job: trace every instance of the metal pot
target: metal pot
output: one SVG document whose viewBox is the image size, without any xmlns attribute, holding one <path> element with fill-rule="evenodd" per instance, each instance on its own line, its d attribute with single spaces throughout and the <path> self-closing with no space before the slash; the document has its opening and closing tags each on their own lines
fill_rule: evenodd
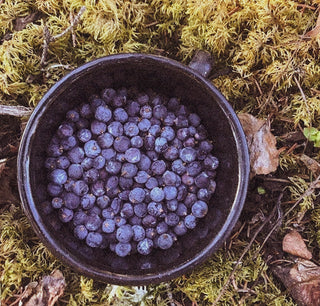
<svg viewBox="0 0 320 306">
<path fill-rule="evenodd" d="M 199 72 L 178 62 L 164 57 L 141 54 L 118 54 L 97 59 L 87 63 L 74 70 L 59 81 L 44 95 L 31 116 L 22 138 L 18 158 L 18 178 L 19 190 L 23 207 L 36 233 L 52 253 L 65 264 L 82 274 L 103 282 L 126 285 L 140 285 L 167 281 L 188 272 L 211 256 L 226 240 L 239 217 L 246 197 L 249 173 L 249 158 L 245 136 L 240 123 L 233 109 L 220 92 L 201 74 L 206 75 L 208 71 L 206 63 L 193 62 L 191 66 L 197 68 Z M 151 88 L 168 96 L 179 96 L 184 104 L 192 106 L 200 116 L 214 143 L 214 154 L 219 158 L 220 164 L 216 176 L 217 188 L 209 206 L 209 212 L 194 230 L 183 236 L 168 250 L 155 250 L 148 256 L 131 255 L 123 258 L 105 250 L 89 248 L 74 239 L 69 227 L 59 222 L 55 212 L 51 212 L 40 205 L 46 198 L 46 187 L 47 181 L 46 170 L 43 165 L 46 154 L 46 148 L 55 130 L 64 119 L 66 112 L 77 104 L 86 102 L 89 96 L 111 85 L 115 88 L 134 85 L 142 89 Z"/>
</svg>

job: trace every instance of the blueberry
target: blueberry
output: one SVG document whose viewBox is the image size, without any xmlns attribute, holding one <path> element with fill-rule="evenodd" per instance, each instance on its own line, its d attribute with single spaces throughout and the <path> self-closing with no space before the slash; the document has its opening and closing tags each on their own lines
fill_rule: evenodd
<svg viewBox="0 0 320 306">
<path fill-rule="evenodd" d="M 163 153 L 164 158 L 170 161 L 172 161 L 176 160 L 179 156 L 179 151 L 176 147 L 172 146 L 169 146 Z"/>
<path fill-rule="evenodd" d="M 210 179 L 209 182 L 208 191 L 212 194 L 215 192 L 216 188 L 216 182 L 212 179 Z"/>
<path fill-rule="evenodd" d="M 115 137 L 119 137 L 120 136 L 123 134 L 123 126 L 120 122 L 114 121 L 112 122 L 108 125 L 108 132 Z"/>
<path fill-rule="evenodd" d="M 165 186 L 163 189 L 163 190 L 165 197 L 166 200 L 172 200 L 176 198 L 177 196 L 177 188 L 174 186 Z"/>
<path fill-rule="evenodd" d="M 83 169 L 84 170 L 86 171 L 93 167 L 93 159 L 89 157 L 86 157 L 82 160 L 81 165 Z"/>
<path fill-rule="evenodd" d="M 59 166 L 57 163 L 57 159 L 53 157 L 48 157 L 47 159 L 46 157 L 45 164 L 45 168 L 51 170 L 53 170 L 57 168 L 66 169 L 68 166 L 66 168 L 64 167 Z M 62 165 L 64 165 L 64 163 L 62 160 Z M 61 156 L 61 157 L 66 158 L 65 156 Z M 67 159 L 69 162 L 70 165 L 70 161 Z"/>
<path fill-rule="evenodd" d="M 152 99 L 151 105 L 152 104 L 154 106 L 160 105 L 164 103 L 163 102 L 162 98 L 158 95 L 156 96 Z"/>
<path fill-rule="evenodd" d="M 94 204 L 95 204 L 96 198 L 93 194 L 86 194 L 81 197 L 80 202 L 81 207 L 85 210 L 89 210 L 89 209 L 93 208 Z"/>
<path fill-rule="evenodd" d="M 76 146 L 78 142 L 77 143 L 77 139 L 73 136 L 68 136 L 70 137 L 66 137 L 62 139 L 60 144 L 63 149 L 63 150 L 67 151 L 71 149 Z"/>
<path fill-rule="evenodd" d="M 66 119 L 71 121 L 72 122 L 76 122 L 78 121 L 80 117 L 78 112 L 74 110 L 71 110 L 67 112 L 66 115 Z"/>
<path fill-rule="evenodd" d="M 177 187 L 178 191 L 177 198 L 177 200 L 182 201 L 184 200 L 187 195 L 188 191 L 186 186 L 184 185 L 179 185 L 181 186 Z"/>
<path fill-rule="evenodd" d="M 173 171 L 178 174 L 181 175 L 184 173 L 185 173 L 186 169 L 184 162 L 181 159 L 177 159 L 173 161 L 171 167 L 172 171 Z"/>
<path fill-rule="evenodd" d="M 151 124 L 149 120 L 145 118 L 143 118 L 138 124 L 138 126 L 139 130 L 143 132 L 147 132 L 151 126 Z"/>
<path fill-rule="evenodd" d="M 101 155 L 107 160 L 111 160 L 111 159 L 115 158 L 117 153 L 116 152 L 113 148 L 106 148 L 108 149 L 104 149 L 101 151 Z"/>
<path fill-rule="evenodd" d="M 130 101 L 127 106 L 127 111 L 129 115 L 130 116 L 134 116 L 138 114 L 140 110 L 140 106 L 138 102 L 134 101 Z"/>
<path fill-rule="evenodd" d="M 85 129 L 82 129 L 77 132 L 77 136 L 80 142 L 84 143 L 88 141 L 92 138 L 92 134 L 90 130 L 83 128 Z"/>
<path fill-rule="evenodd" d="M 176 214 L 181 217 L 186 216 L 188 212 L 188 209 L 186 205 L 182 203 L 179 203 L 176 211 Z"/>
<path fill-rule="evenodd" d="M 197 155 L 197 153 L 195 149 L 191 147 L 184 147 L 180 152 L 180 159 L 185 162 L 189 163 L 194 161 L 196 159 Z"/>
<path fill-rule="evenodd" d="M 129 138 L 125 136 L 118 136 L 120 137 L 116 137 L 114 141 L 114 149 L 118 152 L 124 152 L 129 149 L 131 143 Z"/>
<path fill-rule="evenodd" d="M 121 191 L 118 195 L 119 199 L 123 201 L 129 201 L 129 196 L 130 190 L 125 190 Z"/>
<path fill-rule="evenodd" d="M 179 100 L 175 97 L 171 98 L 170 98 L 168 102 L 168 109 L 172 111 L 176 111 L 178 108 L 180 104 Z"/>
<path fill-rule="evenodd" d="M 121 172 L 121 176 L 125 178 L 132 178 L 137 174 L 138 168 L 135 164 L 129 163 L 125 163 L 122 165 Z"/>
<path fill-rule="evenodd" d="M 108 190 L 113 189 L 117 187 L 119 183 L 119 177 L 117 176 L 109 176 L 106 181 L 105 186 L 106 191 L 110 191 Z"/>
<path fill-rule="evenodd" d="M 163 211 L 163 207 L 161 203 L 154 202 L 150 202 L 147 207 L 147 210 L 148 214 L 153 216 L 158 217 L 162 214 L 164 210 Z"/>
<path fill-rule="evenodd" d="M 81 165 L 79 164 L 71 164 L 68 169 L 68 176 L 73 179 L 80 179 L 82 177 L 83 173 L 83 169 Z"/>
<path fill-rule="evenodd" d="M 90 247 L 95 248 L 100 246 L 102 242 L 103 239 L 101 234 L 96 232 L 89 232 L 86 238 L 86 244 Z"/>
<path fill-rule="evenodd" d="M 171 199 L 173 200 L 168 200 L 166 204 L 168 210 L 172 211 L 176 211 L 178 207 L 178 201 L 175 199 Z"/>
<path fill-rule="evenodd" d="M 68 151 L 68 157 L 71 163 L 81 163 L 85 156 L 84 150 L 82 148 L 78 147 L 75 147 Z"/>
<path fill-rule="evenodd" d="M 93 168 L 98 169 L 98 170 L 103 169 L 104 165 L 105 167 L 106 160 L 103 156 L 99 155 L 100 156 L 95 157 L 93 161 Z"/>
<path fill-rule="evenodd" d="M 62 193 L 63 189 L 64 188 L 60 185 L 53 183 L 49 183 L 47 186 L 47 190 L 50 196 L 54 197 L 58 196 Z"/>
<path fill-rule="evenodd" d="M 206 202 L 206 201 L 210 200 L 211 196 L 211 192 L 206 188 L 202 188 L 198 190 L 197 195 L 198 199 Z"/>
<path fill-rule="evenodd" d="M 91 190 L 92 194 L 93 194 L 97 197 L 102 196 L 105 192 L 104 186 L 104 182 L 100 180 L 98 180 L 91 185 Z"/>
<path fill-rule="evenodd" d="M 197 195 L 192 193 L 188 193 L 185 198 L 184 201 L 184 202 L 187 207 L 191 207 L 197 200 Z"/>
<path fill-rule="evenodd" d="M 156 178 L 152 177 L 150 177 L 145 184 L 145 187 L 149 189 L 149 190 L 153 189 L 153 188 L 158 186 L 158 182 Z"/>
<path fill-rule="evenodd" d="M 187 186 L 190 186 L 194 184 L 194 178 L 187 173 L 186 173 L 184 174 L 183 174 L 181 178 L 183 183 Z"/>
<path fill-rule="evenodd" d="M 190 163 L 186 166 L 187 175 L 188 174 L 190 176 L 194 177 L 198 175 L 202 170 L 202 164 L 198 161 L 194 161 Z"/>
<path fill-rule="evenodd" d="M 204 159 L 204 165 L 207 169 L 212 170 L 218 169 L 217 168 L 219 164 L 219 161 L 218 160 L 215 156 L 209 155 Z"/>
<path fill-rule="evenodd" d="M 145 237 L 145 229 L 140 225 L 133 225 L 132 227 L 133 235 L 132 237 L 133 241 L 140 241 L 144 239 Z"/>
<path fill-rule="evenodd" d="M 183 146 L 186 147 L 194 147 L 196 146 L 196 142 L 195 138 L 191 137 L 189 137 L 183 141 Z M 199 155 L 198 158 L 199 160 Z"/>
<path fill-rule="evenodd" d="M 175 147 L 179 150 L 181 150 L 183 147 L 183 142 L 177 138 L 175 138 L 171 143 L 171 145 Z"/>
<path fill-rule="evenodd" d="M 116 91 L 112 88 L 107 88 L 102 91 L 101 96 L 104 101 L 108 103 L 112 101 L 112 100 L 116 95 Z"/>
<path fill-rule="evenodd" d="M 168 142 L 169 141 L 172 141 L 175 137 L 175 132 L 172 127 L 168 126 L 164 126 L 161 133 L 161 137 L 166 138 Z"/>
<path fill-rule="evenodd" d="M 121 209 L 122 202 L 121 201 L 118 197 L 115 197 L 112 201 L 110 205 L 110 206 L 113 210 L 116 213 L 114 214 L 119 214 Z"/>
<path fill-rule="evenodd" d="M 126 111 L 122 108 L 116 108 L 113 113 L 114 117 L 115 120 L 123 123 L 127 121 L 128 119 L 128 115 Z"/>
<path fill-rule="evenodd" d="M 91 122 L 90 129 L 92 133 L 92 134 L 96 135 L 100 135 L 107 131 L 107 127 L 106 123 L 105 123 L 101 121 L 95 120 Z"/>
<path fill-rule="evenodd" d="M 66 223 L 70 222 L 72 219 L 74 214 L 72 209 L 70 209 L 66 207 L 61 207 L 63 208 L 59 209 L 59 220 L 60 218 L 61 222 Z"/>
<path fill-rule="evenodd" d="M 164 184 L 168 186 L 171 186 L 175 185 L 177 179 L 177 175 L 173 172 L 169 170 L 166 170 L 163 174 L 162 176 Z"/>
<path fill-rule="evenodd" d="M 153 241 L 155 241 L 155 237 L 157 236 L 157 232 L 155 228 L 153 227 L 146 227 L 145 230 L 146 238 L 148 238 L 152 240 Z"/>
<path fill-rule="evenodd" d="M 186 234 L 187 232 L 187 228 L 184 223 L 185 222 L 181 221 L 173 228 L 174 233 L 178 236 L 181 236 Z"/>
<path fill-rule="evenodd" d="M 131 138 L 131 146 L 135 148 L 141 148 L 143 145 L 143 139 L 138 135 Z"/>
<path fill-rule="evenodd" d="M 151 165 L 151 161 L 149 157 L 147 155 L 143 154 L 141 154 L 140 160 L 137 165 L 140 170 L 144 170 L 145 171 L 149 169 Z"/>
<path fill-rule="evenodd" d="M 155 137 L 152 135 L 146 135 L 144 139 L 144 148 L 147 150 L 154 150 L 155 148 Z"/>
<path fill-rule="evenodd" d="M 88 193 L 89 189 L 88 185 L 82 180 L 78 180 L 73 184 L 72 189 L 73 193 L 77 195 L 78 196 L 82 196 Z"/>
<path fill-rule="evenodd" d="M 66 207 L 70 209 L 76 209 L 80 204 L 80 197 L 74 193 L 72 192 L 67 192 L 63 194 L 63 198 L 65 206 Z"/>
<path fill-rule="evenodd" d="M 132 225 L 141 225 L 142 221 L 141 217 L 139 217 L 135 215 L 134 215 L 130 218 L 129 219 L 129 223 Z"/>
<path fill-rule="evenodd" d="M 147 214 L 144 218 L 143 216 L 142 222 L 143 226 L 148 228 L 155 227 L 157 224 L 157 218 L 154 216 Z"/>
<path fill-rule="evenodd" d="M 173 212 L 169 212 L 165 217 L 164 221 L 170 226 L 174 226 L 178 224 L 180 219 L 178 215 L 177 214 Z"/>
<path fill-rule="evenodd" d="M 105 219 L 102 224 L 102 231 L 106 233 L 111 233 L 115 232 L 116 226 L 115 221 L 112 219 Z"/>
<path fill-rule="evenodd" d="M 164 119 L 167 115 L 167 108 L 163 105 L 156 105 L 153 110 L 153 116 L 158 119 Z"/>
<path fill-rule="evenodd" d="M 137 203 L 139 204 L 135 204 L 133 208 L 134 209 L 134 213 L 137 217 L 142 218 L 145 216 L 146 216 L 147 212 L 147 205 L 144 203 Z"/>
<path fill-rule="evenodd" d="M 205 172 L 201 172 L 195 179 L 195 185 L 199 188 L 206 188 L 209 184 L 209 180 L 210 180 L 208 176 Z"/>
<path fill-rule="evenodd" d="M 125 135 L 129 136 L 130 137 L 137 136 L 139 133 L 139 129 L 137 125 L 138 124 L 136 124 L 132 122 L 128 122 L 124 124 L 124 131 Z"/>
<path fill-rule="evenodd" d="M 90 121 L 84 118 L 80 118 L 76 123 L 76 126 L 79 130 L 84 128 L 88 128 L 90 124 L 89 122 Z"/>
<path fill-rule="evenodd" d="M 146 171 L 138 171 L 135 177 L 134 176 L 134 180 L 138 183 L 139 183 L 143 184 L 146 183 L 150 176 Z"/>
<path fill-rule="evenodd" d="M 78 210 L 74 213 L 73 220 L 73 225 L 75 226 L 79 225 L 83 225 L 85 223 L 87 216 L 87 214 L 82 210 Z"/>
<path fill-rule="evenodd" d="M 113 107 L 121 107 L 125 105 L 127 100 L 127 99 L 125 95 L 118 95 L 120 94 L 116 95 L 113 99 L 112 103 Z"/>
<path fill-rule="evenodd" d="M 148 131 L 149 134 L 155 137 L 159 136 L 161 132 L 161 129 L 160 125 L 154 124 L 156 125 L 151 125 L 151 126 Z"/>
<path fill-rule="evenodd" d="M 159 235 L 163 234 L 167 232 L 169 228 L 167 224 L 167 222 L 166 224 L 163 220 L 162 222 L 159 222 L 156 227 L 156 231 L 158 235 Z"/>
<path fill-rule="evenodd" d="M 145 105 L 143 106 L 142 106 L 140 110 L 140 114 L 142 118 L 150 119 L 152 116 L 152 107 L 149 105 Z"/>
<path fill-rule="evenodd" d="M 199 146 L 199 150 L 204 152 L 207 153 L 211 152 L 213 148 L 213 146 L 211 142 L 207 140 L 202 140 L 204 141 L 201 141 Z"/>
<path fill-rule="evenodd" d="M 74 234 L 76 238 L 80 240 L 84 240 L 87 236 L 88 235 L 88 231 L 86 227 L 83 225 L 77 225 L 74 229 Z"/>
<path fill-rule="evenodd" d="M 161 202 L 164 198 L 165 197 L 163 189 L 158 187 L 153 188 L 150 192 L 150 196 L 152 200 L 153 201 L 157 202 Z"/>
<path fill-rule="evenodd" d="M 120 172 L 122 165 L 122 163 L 115 160 L 108 160 L 106 163 L 105 168 L 107 172 L 114 175 L 114 174 L 118 174 Z"/>
<path fill-rule="evenodd" d="M 49 180 L 53 183 L 58 185 L 62 185 L 67 182 L 68 177 L 66 171 L 62 169 L 56 169 L 52 171 L 49 176 Z"/>
<path fill-rule="evenodd" d="M 155 150 L 157 153 L 161 153 L 167 150 L 168 148 L 168 142 L 166 138 L 162 137 L 158 137 L 157 139 L 156 137 L 155 144 Z"/>
<path fill-rule="evenodd" d="M 110 148 L 113 144 L 114 139 L 112 135 L 109 133 L 104 133 L 100 135 L 99 135 L 97 139 L 97 142 L 101 149 Z"/>
<path fill-rule="evenodd" d="M 194 135 L 195 139 L 199 141 L 204 140 L 207 138 L 207 133 L 206 129 L 203 125 L 199 125 L 197 128 L 197 133 Z"/>
<path fill-rule="evenodd" d="M 129 148 L 125 153 L 125 158 L 128 162 L 133 163 L 138 163 L 140 161 L 141 157 L 141 153 L 139 149 L 135 148 Z"/>
<path fill-rule="evenodd" d="M 63 156 L 58 157 L 56 160 L 54 159 L 56 162 L 56 164 L 57 168 L 64 169 L 64 170 L 68 168 L 70 166 L 70 162 L 68 158 L 67 157 L 63 155 Z"/>
<path fill-rule="evenodd" d="M 160 235 L 157 240 L 157 245 L 162 249 L 168 249 L 172 246 L 174 241 L 171 235 L 167 234 L 168 233 L 164 233 Z"/>
<path fill-rule="evenodd" d="M 192 214 L 197 218 L 202 218 L 206 215 L 208 211 L 208 207 L 206 203 L 203 201 L 199 200 L 194 203 L 191 208 Z"/>
<path fill-rule="evenodd" d="M 189 129 L 187 128 L 181 128 L 177 130 L 177 138 L 181 140 L 185 140 L 189 135 Z"/>
<path fill-rule="evenodd" d="M 134 211 L 133 207 L 131 203 L 124 203 L 120 212 L 121 217 L 125 218 L 129 218 L 133 216 L 134 215 Z"/>
<path fill-rule="evenodd" d="M 94 231 L 98 230 L 101 226 L 102 222 L 101 218 L 96 214 L 91 214 L 93 215 L 89 215 L 86 220 L 84 226 L 90 231 Z"/>
<path fill-rule="evenodd" d="M 57 134 L 58 136 L 62 138 L 72 136 L 74 131 L 74 130 L 71 124 L 67 123 L 63 123 L 58 127 Z"/>
<path fill-rule="evenodd" d="M 115 214 L 112 208 L 110 207 L 108 207 L 102 210 L 102 217 L 106 219 L 113 219 L 115 215 Z"/>
<path fill-rule="evenodd" d="M 201 121 L 200 117 L 196 114 L 195 113 L 191 113 L 188 117 L 188 118 L 190 125 L 194 126 L 195 127 L 199 126 Z"/>
<path fill-rule="evenodd" d="M 175 122 L 176 118 L 175 114 L 171 112 L 168 112 L 167 116 L 163 119 L 163 124 L 167 126 L 173 126 Z"/>
<path fill-rule="evenodd" d="M 137 102 L 141 105 L 144 105 L 148 103 L 149 101 L 149 97 L 148 95 L 144 93 L 140 93 L 137 98 Z"/>
<path fill-rule="evenodd" d="M 131 203 L 140 203 L 144 200 L 145 196 L 145 190 L 141 188 L 137 187 L 137 188 L 132 189 L 129 194 L 129 199 Z"/>
<path fill-rule="evenodd" d="M 162 175 L 166 170 L 166 163 L 162 160 L 157 160 L 153 162 L 151 166 L 151 171 L 154 173 L 152 174 L 158 175 Z"/>
<path fill-rule="evenodd" d="M 86 104 L 82 104 L 80 107 L 80 114 L 83 118 L 87 118 L 88 119 L 92 117 L 92 111 L 90 106 L 87 102 Z"/>
<path fill-rule="evenodd" d="M 64 203 L 63 199 L 59 197 L 54 197 L 51 202 L 53 208 L 58 209 L 62 207 Z"/>
<path fill-rule="evenodd" d="M 110 202 L 110 198 L 108 196 L 104 195 L 103 196 L 99 196 L 96 201 L 97 206 L 102 209 L 106 208 Z"/>
<path fill-rule="evenodd" d="M 119 185 L 123 190 L 127 190 L 132 188 L 131 187 L 133 186 L 133 179 L 131 178 L 120 177 L 119 181 Z"/>
<path fill-rule="evenodd" d="M 105 100 L 104 102 L 98 95 L 94 95 L 90 97 L 89 96 L 89 100 L 92 112 L 95 113 L 98 107 L 101 106 L 106 106 Z"/>
<path fill-rule="evenodd" d="M 102 105 L 96 108 L 95 114 L 95 118 L 100 121 L 106 123 L 112 118 L 112 113 L 108 106 Z"/>
<path fill-rule="evenodd" d="M 148 238 L 144 238 L 144 239 L 138 242 L 137 249 L 138 253 L 143 254 L 141 255 L 146 255 L 150 254 L 153 248 L 153 242 L 152 240 Z"/>
<path fill-rule="evenodd" d="M 116 232 L 116 237 L 119 242 L 126 243 L 130 241 L 132 239 L 133 235 L 133 231 L 132 226 L 128 224 L 124 224 L 119 227 Z"/>
<path fill-rule="evenodd" d="M 132 248 L 130 243 L 123 243 L 119 242 L 121 243 L 117 243 L 115 247 L 115 252 L 118 256 L 123 257 L 124 257 L 130 254 Z"/>
</svg>

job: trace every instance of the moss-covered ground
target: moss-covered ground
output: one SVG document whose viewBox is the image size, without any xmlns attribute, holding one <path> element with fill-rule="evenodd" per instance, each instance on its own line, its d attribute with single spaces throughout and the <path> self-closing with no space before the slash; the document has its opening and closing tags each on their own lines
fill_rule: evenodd
<svg viewBox="0 0 320 306">
<path fill-rule="evenodd" d="M 55 259 L 38 240 L 21 210 L 15 175 L 15 163 L 21 128 L 28 118 L 0 117 L 0 160 L 6 159 L 6 166 L 0 175 L 0 290 L 2 305 L 13 303 L 29 282 L 35 281 L 58 267 L 66 277 L 67 287 L 59 305 L 158 305 L 211 305 L 219 297 L 218 305 L 295 305 L 287 291 L 270 270 L 270 259 L 276 253 L 281 256 L 281 240 L 287 229 L 294 228 L 300 232 L 313 254 L 315 263 L 319 260 L 320 226 L 320 208 L 316 190 L 298 202 L 299 198 L 309 187 L 316 175 L 300 160 L 302 152 L 316 161 L 320 160 L 319 149 L 305 139 L 302 133 L 304 128 L 320 129 L 320 37 L 316 26 L 320 1 L 286 0 L 215 0 L 0 0 L 0 104 L 18 106 L 34 107 L 48 88 L 73 68 L 98 57 L 123 52 L 141 52 L 161 55 L 188 63 L 198 49 L 209 51 L 215 59 L 213 84 L 225 95 L 237 112 L 247 112 L 259 118 L 269 119 L 280 150 L 280 164 L 277 172 L 263 176 L 257 176 L 251 180 L 246 204 L 239 221 L 228 241 L 212 258 L 189 274 L 164 284 L 144 287 L 125 287 L 102 284 L 75 273 Z M 79 24 L 71 31 L 50 43 L 47 56 L 43 59 L 44 30 L 46 26 L 52 36 L 63 33 L 82 6 L 86 7 Z M 270 214 L 276 204 L 279 209 L 258 235 L 240 262 L 238 261 L 259 227 Z M 238 266 L 223 294 L 219 294 L 237 262 Z M 278 219 L 280 226 L 267 238 L 272 226 Z M 279 195 L 283 195 L 279 203 Z"/>
</svg>

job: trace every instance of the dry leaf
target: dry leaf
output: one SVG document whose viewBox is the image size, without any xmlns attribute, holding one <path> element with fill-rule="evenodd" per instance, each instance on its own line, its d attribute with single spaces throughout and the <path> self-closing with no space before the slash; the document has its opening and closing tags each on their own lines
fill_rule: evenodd
<svg viewBox="0 0 320 306">
<path fill-rule="evenodd" d="M 316 22 L 316 26 L 311 30 L 306 33 L 303 37 L 304 38 L 312 38 L 318 36 L 320 32 L 320 12 L 319 14 Z"/>
<path fill-rule="evenodd" d="M 308 260 L 302 259 L 298 259 L 294 264 L 290 266 L 284 265 L 275 266 L 271 267 L 272 271 L 283 283 L 299 306 L 311 306 L 320 305 L 320 267 Z"/>
<path fill-rule="evenodd" d="M 319 176 L 320 174 L 320 164 L 315 160 L 304 154 L 301 155 L 300 159 L 306 166 L 315 176 Z"/>
<path fill-rule="evenodd" d="M 45 276 L 41 279 L 39 283 L 35 282 L 30 283 L 25 289 L 25 290 L 19 299 L 19 306 L 52 306 L 56 303 L 58 299 L 63 293 L 66 286 L 65 279 L 63 275 L 59 270 L 55 270 L 49 276 Z"/>
<path fill-rule="evenodd" d="M 258 119 L 251 115 L 247 113 L 242 113 L 238 115 L 245 133 L 248 145 L 250 155 L 251 177 L 257 174 L 268 174 L 276 170 L 279 164 L 279 153 L 276 147 L 276 140 L 275 136 L 271 133 L 269 124 L 267 121 Z"/>
<path fill-rule="evenodd" d="M 285 235 L 282 242 L 282 247 L 283 251 L 296 256 L 306 259 L 310 260 L 312 257 L 312 253 L 308 250 L 306 245 L 300 234 L 296 231 L 294 230 Z"/>
</svg>

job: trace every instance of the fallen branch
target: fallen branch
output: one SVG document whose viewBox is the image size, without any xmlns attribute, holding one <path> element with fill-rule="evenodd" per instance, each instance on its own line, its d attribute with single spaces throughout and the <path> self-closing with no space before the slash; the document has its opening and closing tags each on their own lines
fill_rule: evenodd
<svg viewBox="0 0 320 306">
<path fill-rule="evenodd" d="M 48 53 L 49 45 L 52 41 L 53 42 L 62 37 L 69 32 L 73 32 L 71 33 L 73 34 L 74 27 L 76 27 L 80 21 L 80 19 L 86 8 L 84 5 L 79 11 L 77 15 L 73 18 L 71 18 L 70 26 L 63 31 L 61 33 L 54 36 L 51 35 L 47 26 L 45 24 L 44 27 L 44 35 L 43 50 L 40 63 L 42 67 L 46 62 L 46 58 Z"/>
<path fill-rule="evenodd" d="M 8 115 L 17 117 L 21 117 L 28 116 L 32 113 L 33 109 L 34 108 L 30 108 L 22 106 L 16 106 L 0 105 L 0 115 Z"/>
</svg>

